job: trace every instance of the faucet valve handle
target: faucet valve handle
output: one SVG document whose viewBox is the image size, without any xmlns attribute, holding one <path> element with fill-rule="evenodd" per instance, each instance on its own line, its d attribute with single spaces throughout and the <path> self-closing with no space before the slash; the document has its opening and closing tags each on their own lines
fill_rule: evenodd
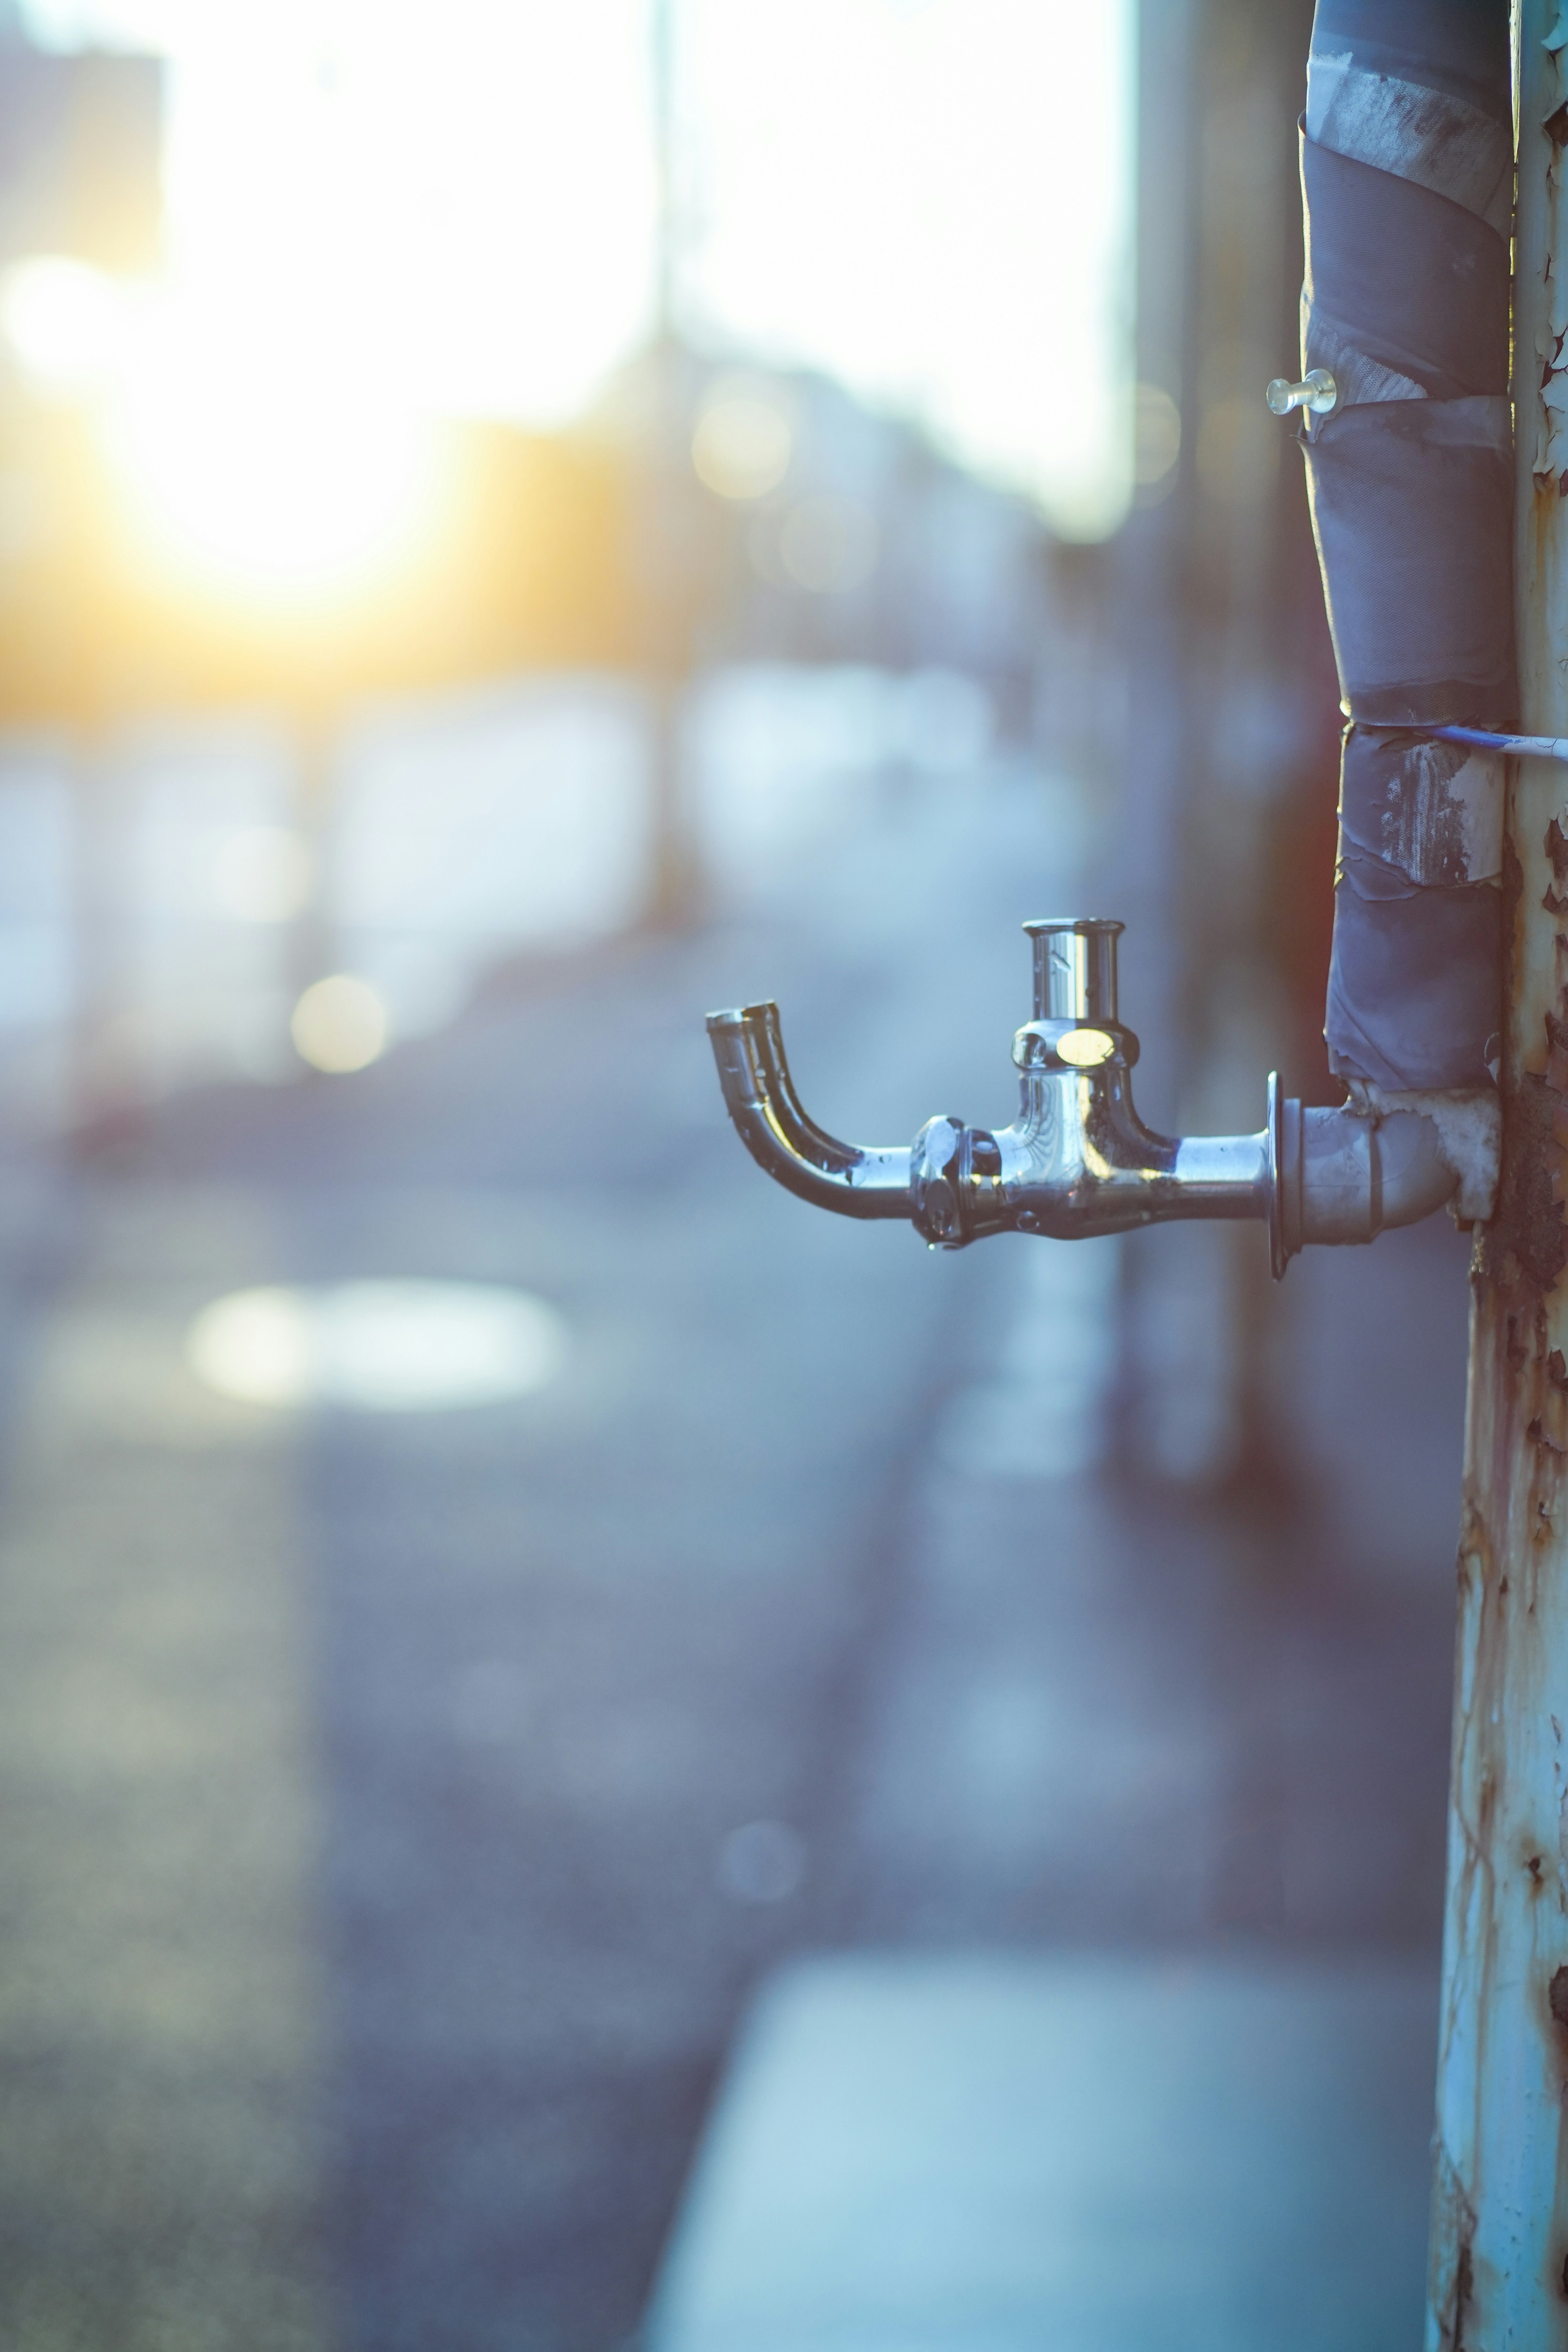
<svg viewBox="0 0 1568 2352">
<path fill-rule="evenodd" d="M 927 1121 L 918 1133 L 911 1154 L 910 1192 L 911 1215 L 917 1230 L 932 1247 L 961 1248 L 965 1240 L 963 1210 L 966 1131 L 962 1121 L 940 1115 Z"/>
<path fill-rule="evenodd" d="M 1002 1185 L 1002 1151 L 993 1132 L 970 1127 L 948 1115 L 929 1119 L 916 1136 L 910 1156 L 909 1214 L 916 1229 L 931 1247 L 960 1248 L 984 1232 L 999 1229 L 1007 1214 Z"/>
</svg>

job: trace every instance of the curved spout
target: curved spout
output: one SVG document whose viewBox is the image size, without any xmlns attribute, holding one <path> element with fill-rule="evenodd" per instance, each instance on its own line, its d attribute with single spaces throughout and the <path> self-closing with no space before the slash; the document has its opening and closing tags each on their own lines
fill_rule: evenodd
<svg viewBox="0 0 1568 2352">
<path fill-rule="evenodd" d="M 765 1002 L 710 1014 L 706 1020 L 726 1105 L 737 1133 L 758 1165 L 787 1189 L 817 1206 L 861 1219 L 908 1218 L 913 1213 L 910 1189 L 911 1152 L 908 1148 L 862 1149 L 836 1140 L 810 1119 L 798 1100 L 783 1048 L 777 1004 Z"/>
</svg>

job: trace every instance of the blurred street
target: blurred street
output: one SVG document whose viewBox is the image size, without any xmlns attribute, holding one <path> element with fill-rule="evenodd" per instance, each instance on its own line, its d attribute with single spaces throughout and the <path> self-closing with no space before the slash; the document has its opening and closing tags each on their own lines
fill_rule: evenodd
<svg viewBox="0 0 1568 2352">
<path fill-rule="evenodd" d="M 344 1079 L 183 1094 L 93 1162 L 16 1154 L 5 1182 L 11 1396 L 0 1628 L 0 2057 L 5 2096 L 0 2336 L 22 2347 L 611 2349 L 633 2330 L 729 2035 L 747 1992 L 787 1954 L 847 1947 L 1424 1955 L 1437 1966 L 1465 1248 L 1445 1225 L 1300 1262 L 1270 1307 L 1296 1490 L 1223 1507 L 1105 1480 L 1113 1246 L 999 1242 L 956 1257 L 806 1211 L 752 1170 L 725 1122 L 700 1022 L 710 1004 L 775 992 L 807 1107 L 838 1130 L 894 1140 L 937 1106 L 999 1118 L 1013 1086 L 1006 1044 L 1027 997 L 1022 917 L 1078 899 L 1080 796 L 1030 772 L 999 769 L 866 814 L 739 917 L 686 940 L 512 963 L 453 1028 Z M 181 1351 L 196 1310 L 245 1286 L 413 1276 L 521 1285 L 564 1317 L 569 1350 L 556 1383 L 517 1403 L 444 1412 L 284 1414 L 205 1392 Z"/>
</svg>

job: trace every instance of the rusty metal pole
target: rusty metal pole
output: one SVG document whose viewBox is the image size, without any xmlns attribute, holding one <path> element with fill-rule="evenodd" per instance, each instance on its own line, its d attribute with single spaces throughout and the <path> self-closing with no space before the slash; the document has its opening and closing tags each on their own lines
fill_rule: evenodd
<svg viewBox="0 0 1568 2352">
<path fill-rule="evenodd" d="M 1437 2129 L 1427 2352 L 1559 2352 L 1568 2342 L 1568 1291 L 1563 1202 L 1568 1193 L 1568 769 L 1523 760 L 1512 777 L 1504 886 L 1511 895 L 1503 1178 L 1496 1219 L 1479 1234 L 1474 1272 Z M 1515 9 L 1519 139 L 1514 320 L 1517 494 L 1516 586 L 1523 730 L 1568 735 L 1568 23 L 1555 0 L 1520 0 Z"/>
</svg>

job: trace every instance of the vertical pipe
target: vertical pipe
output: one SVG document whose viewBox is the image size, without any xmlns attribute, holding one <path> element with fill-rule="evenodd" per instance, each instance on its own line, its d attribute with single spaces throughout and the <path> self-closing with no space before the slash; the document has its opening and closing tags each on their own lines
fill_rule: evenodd
<svg viewBox="0 0 1568 2352">
<path fill-rule="evenodd" d="M 1503 1178 L 1497 1215 L 1476 1249 L 1463 1516 L 1427 2344 L 1430 2352 L 1554 2352 L 1568 2342 L 1568 1236 L 1563 1227 L 1568 1110 L 1568 814 L 1561 769 L 1521 761 L 1512 780 L 1504 881 L 1509 896 Z M 1568 442 L 1560 424 L 1568 387 L 1563 359 L 1568 320 L 1568 178 L 1562 142 L 1568 90 L 1556 0 L 1521 0 L 1515 11 L 1520 140 L 1514 299 L 1517 608 L 1522 726 L 1531 732 L 1568 732 Z"/>
<path fill-rule="evenodd" d="M 1119 920 L 1102 919 L 1046 919 L 1026 922 L 1023 927 L 1033 946 L 1033 1017 L 1115 1021 L 1118 1016 L 1117 984 L 1117 941 L 1125 926 Z"/>
</svg>

